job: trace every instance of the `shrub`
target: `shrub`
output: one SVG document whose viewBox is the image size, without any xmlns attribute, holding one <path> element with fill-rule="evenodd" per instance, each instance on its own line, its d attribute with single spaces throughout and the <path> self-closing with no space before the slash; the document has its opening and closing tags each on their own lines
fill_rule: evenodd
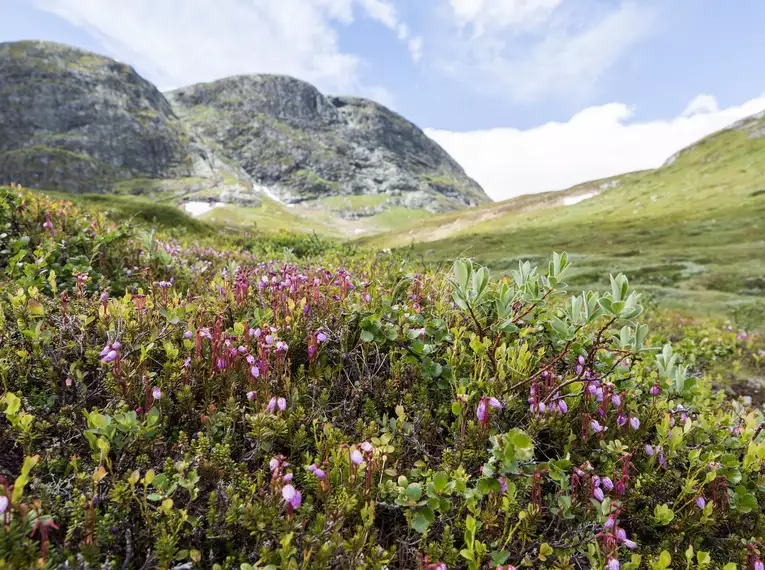
<svg viewBox="0 0 765 570">
<path fill-rule="evenodd" d="M 368 253 L 311 245 L 302 261 L 274 261 L 219 241 L 186 244 L 127 225 L 115 230 L 87 212 L 12 188 L 0 194 L 2 292 L 0 296 L 0 513 L 0 568 L 64 567 L 64 563 L 117 568 L 469 568 L 755 568 L 761 558 L 764 440 L 762 414 L 714 392 L 702 366 L 762 350 L 755 335 L 743 340 L 724 336 L 721 346 L 696 353 L 697 343 L 657 344 L 642 315 L 641 300 L 624 275 L 611 276 L 609 290 L 571 295 L 566 292 L 567 255 L 556 253 L 544 271 L 523 262 L 511 274 L 492 279 L 487 269 L 459 259 L 449 276 L 418 268 L 394 253 Z"/>
</svg>

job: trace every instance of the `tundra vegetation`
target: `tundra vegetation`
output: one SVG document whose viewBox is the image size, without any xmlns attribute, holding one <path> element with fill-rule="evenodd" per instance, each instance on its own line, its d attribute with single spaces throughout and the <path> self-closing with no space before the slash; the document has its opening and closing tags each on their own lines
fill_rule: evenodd
<svg viewBox="0 0 765 570">
<path fill-rule="evenodd" d="M 765 362 L 763 338 L 732 323 L 692 319 L 650 307 L 623 275 L 611 275 L 604 290 L 576 291 L 566 285 L 571 263 L 564 252 L 538 267 L 522 261 L 505 274 L 494 275 L 473 261 L 458 258 L 448 271 L 428 267 L 397 252 L 361 250 L 313 236 L 221 236 L 202 225 L 117 216 L 11 186 L 0 192 L 0 569 L 54 568 L 369 569 L 467 570 L 524 568 L 656 570 L 690 568 L 762 570 L 765 439 L 762 412 L 721 388 L 743 372 L 762 376 Z"/>
</svg>

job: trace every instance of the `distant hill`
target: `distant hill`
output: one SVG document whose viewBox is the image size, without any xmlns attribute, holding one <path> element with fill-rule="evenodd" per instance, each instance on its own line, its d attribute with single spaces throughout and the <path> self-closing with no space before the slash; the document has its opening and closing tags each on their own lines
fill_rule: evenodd
<svg viewBox="0 0 765 570">
<path fill-rule="evenodd" d="M 413 246 L 415 253 L 433 261 L 446 260 L 459 255 L 470 255 L 500 271 L 509 269 L 521 258 L 544 259 L 551 250 L 566 251 L 580 258 L 569 283 L 577 287 L 592 285 L 592 280 L 608 271 L 624 271 L 647 291 L 679 307 L 716 311 L 765 297 L 765 112 L 738 122 L 679 151 L 657 170 L 636 172 L 578 185 L 565 191 L 522 196 L 507 201 L 432 217 L 391 232 L 359 239 L 359 244 L 380 247 Z"/>
<path fill-rule="evenodd" d="M 342 207 L 342 202 L 323 200 L 338 196 L 378 196 L 379 202 L 369 201 L 370 212 L 393 204 L 439 212 L 477 205 L 490 201 L 484 192 L 441 147 L 403 117 L 372 101 L 354 97 L 324 96 L 312 85 L 290 77 L 274 75 L 245 75 L 179 89 L 166 94 L 177 113 L 186 123 L 217 145 L 221 152 L 245 169 L 252 179 L 265 186 L 286 203 L 307 203 L 311 206 Z"/>
<path fill-rule="evenodd" d="M 27 186 L 67 192 L 137 194 L 178 203 L 197 201 L 247 208 L 241 218 L 243 225 L 269 220 L 287 204 L 301 203 L 310 210 L 291 218 L 310 218 L 315 210 L 329 214 L 308 225 L 335 231 L 334 218 L 355 219 L 378 216 L 374 223 L 384 228 L 395 226 L 386 211 L 404 221 L 414 218 L 400 215 L 404 209 L 417 217 L 489 202 L 484 192 L 447 153 L 413 124 L 375 102 L 357 98 L 324 96 L 309 84 L 289 77 L 267 75 L 234 77 L 173 91 L 165 96 L 129 66 L 83 50 L 50 42 L 25 41 L 0 44 L 0 183 L 13 181 Z M 232 211 L 215 212 L 230 219 Z"/>
</svg>

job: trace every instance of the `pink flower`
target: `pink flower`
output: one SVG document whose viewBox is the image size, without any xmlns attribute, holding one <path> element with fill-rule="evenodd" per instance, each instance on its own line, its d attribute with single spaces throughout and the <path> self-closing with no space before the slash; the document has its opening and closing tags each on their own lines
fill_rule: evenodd
<svg viewBox="0 0 765 570">
<path fill-rule="evenodd" d="M 248 400 L 252 401 L 253 400 L 257 397 L 257 392 L 255 391 L 248 391 L 246 395 Z"/>
<path fill-rule="evenodd" d="M 493 407 L 491 408 L 500 409 L 503 407 L 501 403 L 497 398 L 493 397 L 485 397 L 485 396 L 480 399 L 476 412 L 477 419 L 485 426 L 487 424 L 488 416 L 488 409 L 487 405 Z"/>
<path fill-rule="evenodd" d="M 593 419 L 592 421 L 591 419 L 590 426 L 594 433 L 600 433 L 606 431 L 608 427 L 601 426 L 598 421 Z"/>
<path fill-rule="evenodd" d="M 301 505 L 302 501 L 302 497 L 300 492 L 295 489 L 291 484 L 286 484 L 282 489 L 282 495 L 286 503 L 294 509 L 296 509 Z"/>
<path fill-rule="evenodd" d="M 272 397 L 269 402 L 266 408 L 267 412 L 272 412 L 275 410 L 277 401 L 276 397 Z"/>
<path fill-rule="evenodd" d="M 601 479 L 602 485 L 607 491 L 609 491 L 613 490 L 614 486 L 614 485 L 612 481 L 609 477 L 604 477 Z"/>
<path fill-rule="evenodd" d="M 152 395 L 155 400 L 157 400 L 161 399 L 162 395 L 160 388 L 156 386 L 155 385 L 152 389 Z"/>
<path fill-rule="evenodd" d="M 280 412 L 281 411 L 285 411 L 286 407 L 286 402 L 285 398 L 281 397 L 277 399 L 277 406 Z"/>
<path fill-rule="evenodd" d="M 351 460 L 354 464 L 359 465 L 364 462 L 361 452 L 358 450 L 353 450 L 350 456 Z"/>
<path fill-rule="evenodd" d="M 558 403 L 558 407 L 559 411 L 563 414 L 566 414 L 568 411 L 568 407 L 566 402 L 565 399 L 561 399 Z"/>
<path fill-rule="evenodd" d="M 319 480 L 323 480 L 326 476 L 325 472 L 315 464 L 311 464 L 307 469 L 316 475 L 316 476 Z"/>
<path fill-rule="evenodd" d="M 617 407 L 621 405 L 621 397 L 617 394 L 615 394 L 611 396 L 611 401 L 615 407 L 616 405 Z"/>
<path fill-rule="evenodd" d="M 650 390 L 649 389 L 650 394 L 655 396 L 659 394 L 661 391 L 660 385 L 657 383 L 652 386 Z"/>
<path fill-rule="evenodd" d="M 325 333 L 320 331 L 318 334 L 317 333 L 316 339 L 318 343 L 322 343 L 326 341 L 328 338 L 328 337 Z"/>
<path fill-rule="evenodd" d="M 606 566 L 607 570 L 620 570 L 620 563 L 618 559 L 614 558 L 609 558 Z"/>
<path fill-rule="evenodd" d="M 260 372 L 258 367 L 253 365 L 250 370 L 252 376 L 256 378 L 257 378 L 260 376 Z"/>
<path fill-rule="evenodd" d="M 374 448 L 371 443 L 370 443 L 366 441 L 360 445 L 360 447 L 364 452 L 368 453 L 372 452 Z"/>
<path fill-rule="evenodd" d="M 293 478 L 293 474 L 292 473 L 288 473 L 283 476 L 283 481 L 286 482 L 291 482 Z"/>
<path fill-rule="evenodd" d="M 629 419 L 630 425 L 634 430 L 635 430 L 639 429 L 640 425 L 640 421 L 638 417 L 633 417 Z"/>
<path fill-rule="evenodd" d="M 0 495 L 0 514 L 4 514 L 8 508 L 9 502 L 8 498 L 4 495 Z"/>
<path fill-rule="evenodd" d="M 487 410 L 486 401 L 482 398 L 479 402 L 478 406 L 476 410 L 476 416 L 478 420 L 482 423 L 486 421 L 487 417 Z"/>
<path fill-rule="evenodd" d="M 280 463 L 279 459 L 275 457 L 270 460 L 269 465 L 271 471 L 275 470 L 279 467 Z"/>
<path fill-rule="evenodd" d="M 762 561 L 760 561 L 759 559 L 755 561 L 754 566 L 754 570 L 765 570 L 765 566 Z"/>
<path fill-rule="evenodd" d="M 633 549 L 637 547 L 637 545 L 635 542 L 628 539 L 625 530 L 619 527 L 616 531 L 615 535 L 618 541 L 629 549 Z"/>
</svg>

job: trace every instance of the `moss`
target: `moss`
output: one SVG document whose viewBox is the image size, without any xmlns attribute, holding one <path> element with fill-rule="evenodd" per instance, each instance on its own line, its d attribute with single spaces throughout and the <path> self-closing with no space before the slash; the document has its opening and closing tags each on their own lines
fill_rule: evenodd
<svg viewBox="0 0 765 570">
<path fill-rule="evenodd" d="M 340 186 L 338 182 L 325 179 L 313 171 L 307 170 L 298 170 L 292 174 L 292 178 L 298 178 L 297 183 L 307 183 L 316 186 L 323 186 L 335 190 L 340 190 Z"/>
</svg>

